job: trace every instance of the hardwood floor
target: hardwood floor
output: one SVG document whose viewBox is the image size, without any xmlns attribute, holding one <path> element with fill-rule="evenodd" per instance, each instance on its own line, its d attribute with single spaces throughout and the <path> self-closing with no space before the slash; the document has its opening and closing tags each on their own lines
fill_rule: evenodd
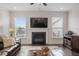
<svg viewBox="0 0 79 59">
<path fill-rule="evenodd" d="M 69 49 L 65 47 L 61 46 L 46 46 L 49 47 L 52 52 L 54 56 L 79 56 L 79 53 L 72 51 Z M 22 46 L 21 49 L 17 55 L 18 56 L 28 56 L 28 50 L 37 50 L 42 49 L 40 48 L 44 46 Z"/>
</svg>

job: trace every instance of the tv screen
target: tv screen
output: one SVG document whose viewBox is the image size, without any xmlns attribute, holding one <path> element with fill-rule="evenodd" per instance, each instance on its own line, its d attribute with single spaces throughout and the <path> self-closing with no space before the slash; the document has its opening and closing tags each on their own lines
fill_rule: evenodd
<svg viewBox="0 0 79 59">
<path fill-rule="evenodd" d="M 48 18 L 30 18 L 31 23 L 30 21 L 31 28 L 47 28 L 48 20 Z"/>
</svg>

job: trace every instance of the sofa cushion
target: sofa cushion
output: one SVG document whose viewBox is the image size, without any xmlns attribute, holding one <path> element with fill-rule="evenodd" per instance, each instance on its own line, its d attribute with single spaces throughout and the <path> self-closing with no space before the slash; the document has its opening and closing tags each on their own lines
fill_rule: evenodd
<svg viewBox="0 0 79 59">
<path fill-rule="evenodd" d="M 12 46 L 12 38 L 11 40 L 8 36 L 4 35 L 1 35 L 1 36 L 3 40 L 4 48 L 11 46 Z"/>
<path fill-rule="evenodd" d="M 10 47 L 5 48 L 1 50 L 0 51 L 0 56 L 4 56 L 7 55 L 8 51 L 12 46 Z"/>
</svg>

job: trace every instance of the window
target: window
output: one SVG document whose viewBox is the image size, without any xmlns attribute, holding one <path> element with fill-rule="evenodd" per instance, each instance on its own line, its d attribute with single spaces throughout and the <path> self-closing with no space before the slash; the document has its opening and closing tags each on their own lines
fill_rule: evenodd
<svg viewBox="0 0 79 59">
<path fill-rule="evenodd" d="M 51 37 L 56 38 L 63 38 L 63 18 L 61 17 L 52 17 L 52 32 L 53 36 Z"/>
<path fill-rule="evenodd" d="M 26 23 L 26 18 L 22 17 L 16 17 L 15 22 L 15 34 L 16 38 L 21 38 L 19 39 L 23 38 L 21 39 L 26 38 L 26 27 L 27 21 Z"/>
</svg>

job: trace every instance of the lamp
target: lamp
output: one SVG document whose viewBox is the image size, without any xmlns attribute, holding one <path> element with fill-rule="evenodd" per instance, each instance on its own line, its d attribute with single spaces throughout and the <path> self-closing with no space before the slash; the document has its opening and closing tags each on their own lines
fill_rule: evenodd
<svg viewBox="0 0 79 59">
<path fill-rule="evenodd" d="M 9 28 L 10 36 L 13 36 L 12 33 L 13 35 L 14 29 L 11 27 Z"/>
</svg>

